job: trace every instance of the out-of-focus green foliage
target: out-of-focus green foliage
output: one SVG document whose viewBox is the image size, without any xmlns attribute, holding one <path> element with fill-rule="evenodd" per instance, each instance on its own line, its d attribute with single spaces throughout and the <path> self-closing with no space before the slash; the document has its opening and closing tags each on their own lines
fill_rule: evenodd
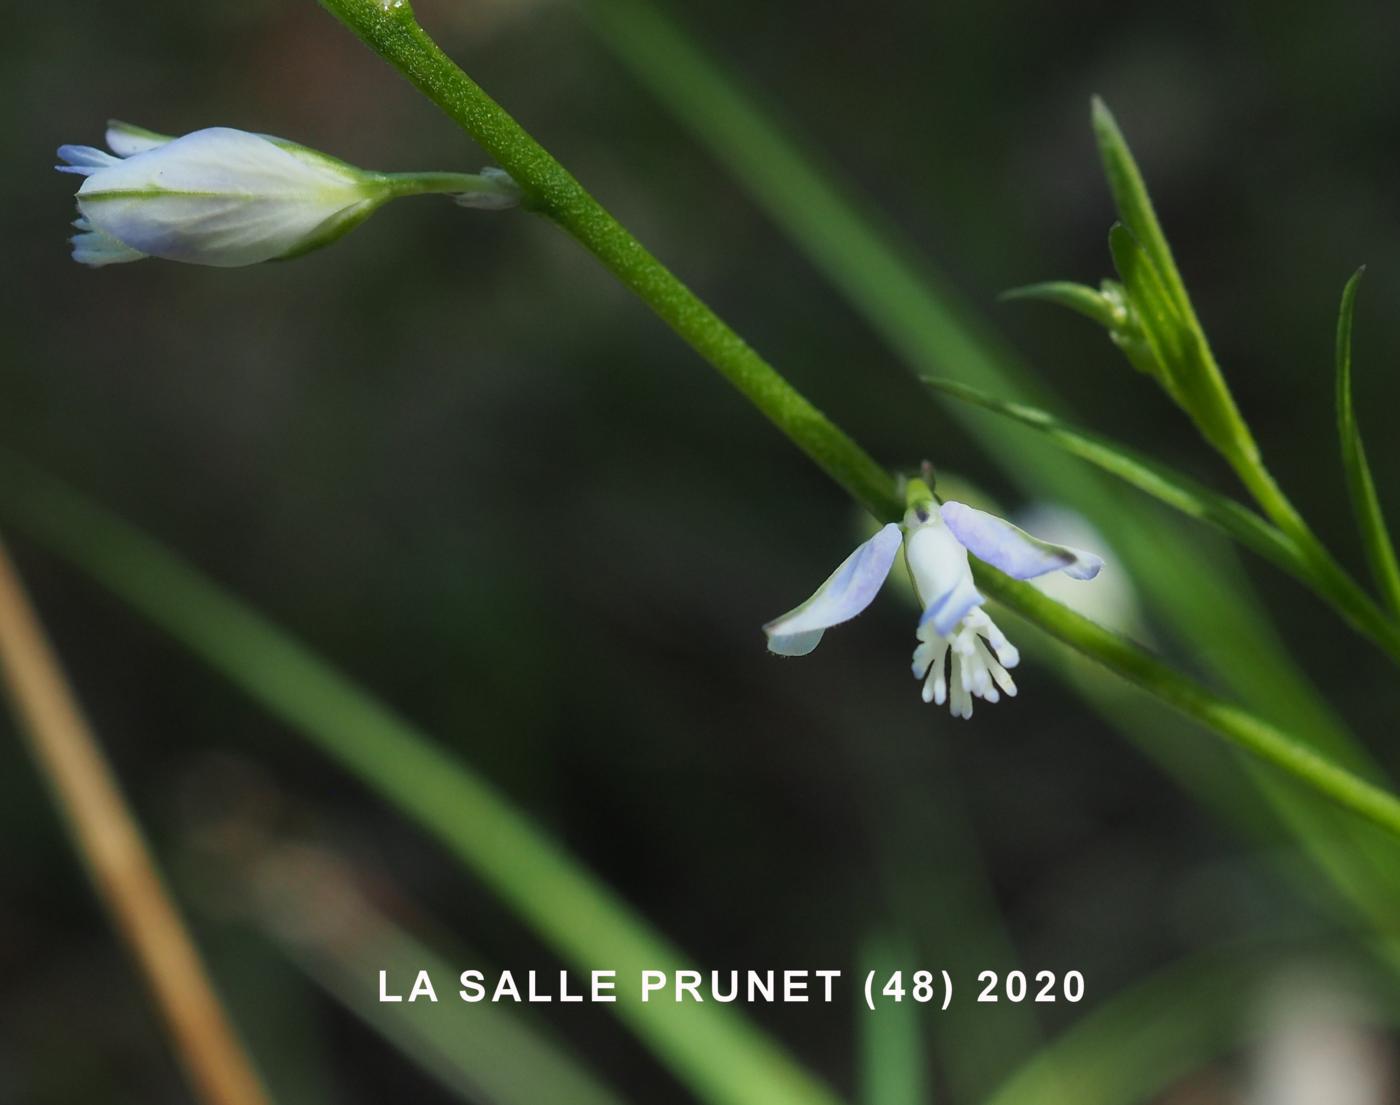
<svg viewBox="0 0 1400 1105">
<path fill-rule="evenodd" d="M 956 798 L 988 868 L 985 892 L 1024 965 L 1084 966 L 1090 983 L 1084 1007 L 1037 1009 L 1051 1038 L 1153 967 L 1225 938 L 1296 940 L 1394 918 L 1388 851 L 1352 840 L 1342 823 L 1220 751 L 1071 660 L 1066 669 L 1116 720 L 1100 722 L 1051 676 L 1050 646 L 1030 641 L 1020 696 L 959 729 L 921 708 L 907 675 L 907 612 L 877 610 L 815 663 L 765 664 L 757 622 L 847 546 L 843 501 L 549 227 L 479 220 L 433 202 L 389 212 L 329 254 L 214 278 L 151 263 L 117 275 L 81 272 L 65 256 L 71 184 L 48 171 L 56 143 L 94 139 L 108 113 L 178 131 L 219 122 L 293 136 L 369 165 L 479 167 L 483 156 L 311 8 L 151 4 L 26 9 L 3 46 L 7 97 L 5 232 L 16 283 L 7 298 L 0 432 L 10 444 L 141 522 L 440 738 L 705 964 L 841 960 L 872 927 L 910 929 L 924 959 L 985 958 L 986 909 L 967 909 L 961 850 L 938 815 Z M 1045 5 L 708 5 L 672 40 L 653 34 L 660 7 L 629 5 L 609 29 L 661 96 L 643 95 L 555 4 L 416 4 L 450 50 L 705 298 L 882 459 L 960 467 L 1008 504 L 1057 499 L 1100 521 L 1146 605 L 1161 649 L 1349 760 L 1397 767 L 1387 734 L 1394 672 L 1277 572 L 1233 561 L 1210 536 L 992 415 L 934 406 L 880 352 L 1094 427 L 1228 495 L 1178 415 L 1090 329 L 1042 312 L 1002 311 L 990 328 L 967 306 L 1048 271 L 1098 277 L 1109 210 L 1082 114 L 1089 92 L 1104 92 L 1128 130 L 1234 393 L 1297 505 L 1347 564 L 1365 565 L 1318 413 L 1331 399 L 1328 343 L 1338 282 L 1367 259 L 1378 304 L 1400 295 L 1400 245 L 1393 213 L 1400 79 L 1388 46 L 1394 16 L 1354 3 L 1287 15 L 1240 2 L 1163 10 L 1123 4 L 1071 22 Z M 444 922 L 502 962 L 540 964 L 537 939 L 408 824 L 17 534 L 6 533 L 159 847 L 179 839 L 185 774 L 210 747 L 236 746 L 309 794 L 346 850 L 384 858 Z M 7 1033 L 0 1061 L 27 1101 L 175 1102 L 185 1097 L 13 742 L 0 739 L 0 863 Z M 279 963 L 279 983 L 240 998 L 244 1020 L 306 1023 L 256 1042 L 340 1104 L 449 1098 Z M 925 1025 L 937 1099 L 964 1105 L 1037 1044 L 1023 1009 L 967 1006 Z M 637 1100 L 670 1100 L 684 1091 L 617 1025 L 553 1009 L 544 1019 Z M 848 1009 L 750 1012 L 848 1098 L 858 1087 Z M 1109 725 L 1125 729 L 1190 789 L 1179 795 L 1115 740 Z M 1400 329 L 1364 326 L 1366 364 L 1400 357 Z M 745 84 L 782 103 L 797 127 L 755 124 Z M 721 155 L 701 155 L 656 104 L 673 104 Z M 1369 458 L 1377 476 L 1395 469 L 1395 442 L 1372 429 Z M 693 55 L 705 39 L 739 79 L 715 83 Z M 1379 411 L 1400 397 L 1383 372 L 1358 391 Z M 1153 1010 L 1124 1003 L 1111 1016 L 1125 1031 L 1154 1024 Z M 1246 828 L 1243 854 L 1197 803 Z M 906 894 L 877 877 L 898 854 Z"/>
</svg>

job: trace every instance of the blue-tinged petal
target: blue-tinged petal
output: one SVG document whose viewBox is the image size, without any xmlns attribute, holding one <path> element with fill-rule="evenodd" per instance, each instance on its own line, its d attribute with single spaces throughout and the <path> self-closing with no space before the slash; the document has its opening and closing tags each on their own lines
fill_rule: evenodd
<svg viewBox="0 0 1400 1105">
<path fill-rule="evenodd" d="M 940 512 L 944 521 L 961 544 L 980 559 L 1017 579 L 1030 579 L 1058 570 L 1075 579 L 1088 580 L 1097 575 L 1104 563 L 1100 556 L 1070 546 L 1058 545 L 1038 539 L 1001 518 L 951 500 L 943 504 Z"/>
<path fill-rule="evenodd" d="M 985 602 L 985 598 L 977 590 L 969 573 L 957 578 L 948 589 L 937 595 L 931 600 L 920 619 L 920 627 L 930 623 L 939 635 L 945 637 L 951 635 L 957 626 L 972 610 Z"/>
<path fill-rule="evenodd" d="M 66 163 L 54 166 L 57 171 L 89 176 L 100 170 L 120 163 L 121 159 L 105 151 L 89 146 L 66 144 L 58 148 L 56 155 Z"/>
<path fill-rule="evenodd" d="M 100 267 L 111 264 L 141 260 L 148 255 L 130 248 L 118 240 L 87 225 L 78 225 L 86 220 L 78 220 L 75 224 L 81 232 L 71 238 L 73 260 L 92 267 Z"/>
<path fill-rule="evenodd" d="M 769 651 L 777 655 L 791 657 L 804 656 L 815 650 L 823 635 L 825 629 L 815 629 L 810 631 L 780 636 L 770 636 L 768 642 Z"/>
<path fill-rule="evenodd" d="M 928 513 L 926 520 L 909 528 L 905 540 L 905 556 L 919 601 L 925 609 L 919 625 L 932 624 L 940 636 L 947 637 L 968 612 L 985 601 L 973 582 L 966 549 L 936 513 Z"/>
<path fill-rule="evenodd" d="M 818 589 L 812 596 L 798 607 L 763 627 L 768 639 L 769 650 L 780 655 L 805 655 L 815 649 L 825 629 L 851 619 L 864 610 L 874 599 L 890 570 L 901 545 L 901 528 L 891 522 L 854 551 Z"/>
</svg>

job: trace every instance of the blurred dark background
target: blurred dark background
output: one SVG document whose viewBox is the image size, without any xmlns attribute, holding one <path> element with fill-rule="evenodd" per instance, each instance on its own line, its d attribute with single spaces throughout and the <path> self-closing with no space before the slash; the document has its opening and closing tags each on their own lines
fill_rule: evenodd
<svg viewBox="0 0 1400 1105">
<path fill-rule="evenodd" d="M 802 663 L 767 657 L 758 625 L 803 598 L 855 542 L 852 508 L 836 489 L 564 235 L 528 215 L 488 216 L 427 199 L 395 203 L 331 249 L 288 263 L 222 271 L 152 261 L 88 272 L 66 256 L 73 181 L 49 171 L 58 143 L 99 141 L 108 115 L 173 134 L 220 123 L 286 136 L 373 169 L 476 169 L 485 159 L 451 124 L 313 3 L 176 4 L 27 4 L 4 40 L 6 288 L 0 426 L 3 442 L 169 543 L 480 769 L 704 966 L 856 966 L 856 947 L 874 930 L 908 923 L 889 888 L 897 882 L 934 918 L 982 886 L 1026 966 L 1083 970 L 1097 998 L 1184 954 L 1228 938 L 1305 940 L 1326 926 L 1242 839 L 1142 758 L 1033 651 L 1017 676 L 1023 692 L 961 724 L 921 702 L 907 671 L 909 611 L 889 597 Z M 1104 94 L 1135 147 L 1216 352 L 1280 479 L 1329 541 L 1360 571 L 1332 429 L 1332 338 L 1341 284 L 1364 261 L 1357 334 L 1357 400 L 1377 480 L 1394 495 L 1400 280 L 1400 11 L 1394 4 L 749 4 L 727 1 L 673 10 L 697 38 L 765 95 L 1069 402 L 1076 418 L 1232 491 L 1190 428 L 1090 325 L 1045 307 L 995 303 L 1003 288 L 1053 276 L 1098 281 L 1112 214 L 1088 127 L 1088 96 Z M 307 1066 L 341 1103 L 451 1100 L 202 891 L 187 869 L 200 822 L 232 792 L 268 794 L 276 831 L 315 837 L 499 966 L 550 969 L 553 958 L 428 838 L 101 591 L 17 536 L 13 548 L 73 678 L 261 1060 L 291 1081 Z M 617 65 L 570 4 L 419 0 L 419 17 L 451 53 L 684 278 L 874 454 L 895 466 L 930 458 L 1014 508 L 1018 495 L 712 159 Z M 180 1102 L 187 1091 L 7 715 L 0 726 L 0 1097 L 15 1102 Z M 1279 631 L 1338 711 L 1393 765 L 1394 672 L 1289 580 L 1247 563 Z M 545 1017 L 634 1100 L 680 1100 L 669 1077 L 605 1014 L 584 1006 Z M 840 1004 L 754 1013 L 839 1089 L 852 1085 L 852 1009 Z M 964 1003 L 958 1031 L 991 1047 L 1004 1013 Z M 973 954 L 981 929 L 939 934 L 948 963 Z M 1050 1032 L 1074 1011 L 1038 1011 Z"/>
</svg>

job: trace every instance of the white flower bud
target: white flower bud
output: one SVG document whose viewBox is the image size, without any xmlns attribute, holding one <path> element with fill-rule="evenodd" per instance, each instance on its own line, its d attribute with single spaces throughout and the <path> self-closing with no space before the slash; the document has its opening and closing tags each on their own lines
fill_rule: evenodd
<svg viewBox="0 0 1400 1105">
<path fill-rule="evenodd" d="M 207 128 L 173 139 L 115 122 L 106 133 L 111 153 L 84 146 L 61 146 L 59 170 L 86 176 L 76 196 L 80 215 L 73 243 L 75 260 L 94 266 L 153 257 L 228 268 L 299 255 L 329 243 L 359 224 L 383 203 L 396 196 L 437 192 L 456 196 L 460 202 L 485 207 L 513 206 L 520 194 L 505 173 L 490 178 L 463 174 L 391 174 L 368 172 L 292 142 L 225 127 Z"/>
</svg>

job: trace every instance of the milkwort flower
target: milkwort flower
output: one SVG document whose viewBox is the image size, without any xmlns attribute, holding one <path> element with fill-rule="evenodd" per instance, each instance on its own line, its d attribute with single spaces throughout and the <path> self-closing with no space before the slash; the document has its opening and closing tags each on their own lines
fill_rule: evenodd
<svg viewBox="0 0 1400 1105">
<path fill-rule="evenodd" d="M 764 626 L 770 651 L 785 656 L 802 656 L 815 649 L 826 629 L 855 617 L 873 601 L 902 548 L 922 613 L 916 632 L 918 643 L 913 655 L 913 675 L 923 681 L 922 698 L 941 705 L 948 700 L 953 716 L 970 718 L 974 696 L 995 704 L 1003 693 L 1013 697 L 1017 690 L 1008 670 L 1019 663 L 1019 653 L 981 607 L 986 602 L 975 586 L 968 557 L 969 552 L 1016 579 L 1029 579 L 1059 571 L 1074 579 L 1089 580 L 1098 574 L 1104 562 L 1095 554 L 1038 539 L 1000 518 L 952 500 L 939 504 L 923 480 L 909 481 L 908 506 L 902 524 L 890 523 L 854 551 L 804 604 Z"/>
<path fill-rule="evenodd" d="M 231 267 L 296 256 L 329 243 L 355 227 L 387 200 L 407 194 L 447 193 L 466 206 L 502 208 L 516 205 L 520 190 L 500 169 L 476 175 L 451 173 L 399 174 L 368 172 L 288 140 L 222 127 L 204 129 L 174 138 L 113 121 L 105 134 L 110 151 L 68 144 L 59 148 L 59 171 L 85 176 L 76 196 L 79 213 L 72 242 L 74 260 L 95 267 L 153 256 L 203 265 Z"/>
</svg>

